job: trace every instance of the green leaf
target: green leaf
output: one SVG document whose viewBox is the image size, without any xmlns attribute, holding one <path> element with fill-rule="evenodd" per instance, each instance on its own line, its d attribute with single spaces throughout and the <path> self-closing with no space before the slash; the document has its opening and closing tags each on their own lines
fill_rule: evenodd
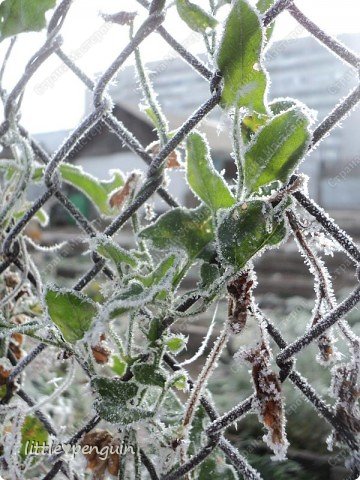
<svg viewBox="0 0 360 480">
<path fill-rule="evenodd" d="M 186 375 L 184 374 L 177 374 L 173 380 L 172 382 L 172 386 L 178 390 L 185 392 L 188 388 L 188 379 Z"/>
<path fill-rule="evenodd" d="M 62 163 L 59 168 L 61 174 L 64 181 L 73 185 L 85 194 L 93 203 L 98 209 L 100 213 L 106 216 L 110 216 L 114 215 L 114 211 L 110 206 L 108 202 L 109 194 L 116 189 L 124 185 L 124 180 L 120 171 L 116 170 L 112 170 L 112 179 L 105 181 L 101 181 L 89 174 L 83 171 L 82 167 L 77 166 L 65 163 Z"/>
<path fill-rule="evenodd" d="M 201 278 L 201 288 L 206 289 L 211 285 L 219 278 L 220 274 L 220 272 L 218 266 L 214 264 L 210 264 L 206 262 L 204 262 L 201 266 L 200 274 Z"/>
<path fill-rule="evenodd" d="M 270 117 L 266 115 L 256 114 L 255 111 L 252 115 L 248 115 L 243 118 L 241 122 L 241 126 L 242 138 L 244 143 L 248 143 L 252 138 L 255 133 L 268 122 Z M 269 107 L 273 115 L 277 115 L 282 112 L 286 111 L 294 106 L 298 105 L 297 101 L 290 99 L 285 99 L 281 98 L 269 103 Z"/>
<path fill-rule="evenodd" d="M 107 305 L 112 319 L 134 308 L 138 308 L 153 300 L 158 294 L 166 289 L 169 289 L 171 282 L 176 272 L 176 268 L 177 260 L 175 255 L 170 255 L 151 273 L 149 275 L 143 276 L 138 275 L 134 276 L 126 287 L 120 291 L 120 293 Z"/>
<path fill-rule="evenodd" d="M 82 192 L 93 203 L 100 213 L 106 216 L 114 216 L 116 213 L 116 209 L 112 209 L 108 201 L 110 193 L 124 185 L 124 180 L 120 170 L 111 170 L 112 176 L 109 180 L 100 180 L 88 173 L 84 171 L 82 167 L 63 162 L 59 167 L 62 178 L 65 182 L 70 184 Z M 33 180 L 37 182 L 44 174 L 45 167 L 41 166 L 36 168 L 33 173 Z"/>
<path fill-rule="evenodd" d="M 29 452 L 32 445 L 46 446 L 48 438 L 48 433 L 43 424 L 37 417 L 33 416 L 27 416 L 23 425 L 21 429 L 21 442 L 20 455 L 24 460 Z"/>
<path fill-rule="evenodd" d="M 137 385 L 131 382 L 124 382 L 118 379 L 114 379 L 98 376 L 100 377 L 95 377 L 91 380 L 91 384 L 92 388 L 96 391 L 102 401 L 110 401 L 115 402 L 119 406 L 126 407 L 128 401 L 132 399 L 137 395 L 138 389 Z"/>
<path fill-rule="evenodd" d="M 137 396 L 138 390 L 138 386 L 131 382 L 123 382 L 118 379 L 112 379 L 105 377 L 94 377 L 91 382 L 91 387 L 97 392 L 98 397 L 94 404 L 94 408 L 101 418 L 112 423 L 119 423 L 125 425 L 153 416 L 153 412 L 148 411 L 133 407 L 128 403 Z"/>
<path fill-rule="evenodd" d="M 173 354 L 177 354 L 185 348 L 187 343 L 187 338 L 180 334 L 181 335 L 174 335 L 166 338 L 165 343 L 169 351 Z"/>
<path fill-rule="evenodd" d="M 146 294 L 143 284 L 137 281 L 131 281 L 126 288 L 125 288 L 117 295 L 115 300 L 110 302 L 108 306 L 110 317 L 112 319 L 116 318 L 134 308 L 141 305 L 145 304 L 148 297 Z"/>
<path fill-rule="evenodd" d="M 160 123 L 158 118 L 153 109 L 149 107 L 144 108 L 144 112 L 150 120 L 156 129 L 156 130 L 161 131 L 163 128 L 162 124 Z"/>
<path fill-rule="evenodd" d="M 164 387 L 166 382 L 166 378 L 159 370 L 156 366 L 148 364 L 135 364 L 132 368 L 133 373 L 136 381 L 144 385 Z"/>
<path fill-rule="evenodd" d="M 135 407 L 131 408 L 119 408 L 119 406 L 109 402 L 103 402 L 94 405 L 95 409 L 100 417 L 107 421 L 111 423 L 116 423 L 122 425 L 130 425 L 136 422 L 150 418 L 154 416 L 154 412 L 147 410 Z"/>
<path fill-rule="evenodd" d="M 175 255 L 171 255 L 164 259 L 160 264 L 153 272 L 148 275 L 144 276 L 136 275 L 134 278 L 143 284 L 147 288 L 153 287 L 157 285 L 161 285 L 165 287 L 166 283 L 168 283 L 168 280 L 174 276 L 175 272 L 173 269 L 174 265 L 177 263 Z"/>
<path fill-rule="evenodd" d="M 124 263 L 131 266 L 133 268 L 137 268 L 137 261 L 135 257 L 130 253 L 125 250 L 118 245 L 109 237 L 99 236 L 95 239 L 96 243 L 96 251 L 101 255 L 106 258 L 111 260 L 121 274 L 121 264 Z"/>
<path fill-rule="evenodd" d="M 150 226 L 144 229 L 139 233 L 139 237 L 151 241 L 154 247 L 161 250 L 185 250 L 190 261 L 204 256 L 206 252 L 206 247 L 214 240 L 214 236 L 211 216 L 210 211 L 207 207 L 202 206 L 195 209 L 176 208 L 159 217 L 159 219 Z"/>
<path fill-rule="evenodd" d="M 249 4 L 246 0 L 235 0 L 227 19 L 216 57 L 218 67 L 223 76 L 224 82 L 221 103 L 225 109 L 233 106 L 246 107 L 257 112 L 266 114 L 265 97 L 267 78 L 261 63 L 261 56 L 263 41 L 263 35 L 262 28 L 258 14 Z"/>
<path fill-rule="evenodd" d="M 273 115 L 277 115 L 290 109 L 293 107 L 302 105 L 300 103 L 300 102 L 290 98 L 278 98 L 270 103 L 269 106 L 271 111 Z"/>
<path fill-rule="evenodd" d="M 269 204 L 260 200 L 255 200 L 237 205 L 226 214 L 219 219 L 218 232 L 218 241 L 219 253 L 226 263 L 232 265 L 236 270 L 240 270 L 261 250 L 267 246 L 273 246 L 282 241 L 286 234 L 285 223 Z"/>
<path fill-rule="evenodd" d="M 227 208 L 234 205 L 235 200 L 230 190 L 223 177 L 215 170 L 210 154 L 209 148 L 206 139 L 198 133 L 194 132 L 188 136 L 186 144 L 187 149 L 186 154 L 187 176 L 188 183 L 195 194 L 209 206 L 212 210 L 216 210 L 220 208 Z"/>
<path fill-rule="evenodd" d="M 286 183 L 307 151 L 310 140 L 310 134 L 309 129 L 310 121 L 308 116 L 297 106 L 274 117 L 254 136 L 251 144 L 245 153 L 244 172 L 244 183 L 248 192 L 254 192 L 263 186 L 277 180 Z"/>
<path fill-rule="evenodd" d="M 46 26 L 46 22 L 45 13 L 56 5 L 56 0 L 4 0 L 0 5 L 0 41 L 7 37 L 15 35 L 24 32 L 35 31 L 39 31 Z"/>
<path fill-rule="evenodd" d="M 173 255 L 171 255 L 163 261 L 153 272 L 148 275 L 143 276 L 139 275 L 134 276 L 126 287 L 122 289 L 108 305 L 111 319 L 119 316 L 133 308 L 139 308 L 150 302 L 160 293 L 169 289 L 172 280 L 176 272 L 177 258 Z"/>
<path fill-rule="evenodd" d="M 97 305 L 93 301 L 81 294 L 72 290 L 64 290 L 48 288 L 45 295 L 45 302 L 47 306 L 48 313 L 51 319 L 60 330 L 65 340 L 71 343 L 74 343 L 83 338 L 85 334 L 89 329 L 95 316 L 97 315 L 98 311 Z"/>
<path fill-rule="evenodd" d="M 114 355 L 113 357 L 112 355 L 112 359 L 113 365 L 112 363 L 111 369 L 120 377 L 121 377 L 125 374 L 127 367 L 127 363 L 119 358 L 118 356 Z"/>
<path fill-rule="evenodd" d="M 178 13 L 182 20 L 193 30 L 200 33 L 205 33 L 209 29 L 214 29 L 218 23 L 216 19 L 211 15 L 197 5 L 188 0 L 176 0 L 176 4 Z"/>
</svg>

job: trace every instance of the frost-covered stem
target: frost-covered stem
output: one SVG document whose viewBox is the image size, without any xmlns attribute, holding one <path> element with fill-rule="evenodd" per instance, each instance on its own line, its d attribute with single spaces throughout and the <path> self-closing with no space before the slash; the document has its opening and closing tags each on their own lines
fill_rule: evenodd
<svg viewBox="0 0 360 480">
<path fill-rule="evenodd" d="M 241 134 L 240 121 L 241 121 L 238 107 L 235 107 L 234 112 L 233 121 L 232 138 L 234 159 L 237 167 L 237 199 L 240 200 L 242 196 L 243 192 L 243 166 L 241 146 Z"/>
<path fill-rule="evenodd" d="M 226 323 L 223 330 L 218 338 L 215 342 L 202 370 L 199 375 L 197 380 L 191 392 L 184 415 L 182 425 L 183 423 L 183 432 L 184 438 L 180 450 L 180 461 L 183 465 L 186 459 L 186 448 L 188 436 L 188 432 L 193 419 L 196 408 L 200 401 L 203 391 L 212 372 L 216 366 L 216 364 L 226 344 L 229 337 L 229 326 L 227 322 Z"/>
<path fill-rule="evenodd" d="M 152 264 L 152 258 L 147 247 L 146 242 L 146 241 L 141 238 L 139 238 L 138 234 L 140 230 L 141 226 L 140 225 L 139 216 L 137 211 L 135 211 L 131 217 L 131 219 L 132 227 L 137 244 L 140 250 L 146 257 L 151 266 Z M 136 194 L 136 188 L 132 191 L 131 198 L 131 203 L 134 199 Z"/>
<path fill-rule="evenodd" d="M 126 467 L 126 455 L 120 455 L 120 463 L 118 475 L 118 479 L 121 480 L 125 479 Z M 122 445 L 124 445 L 126 450 L 129 444 L 129 432 L 125 432 L 125 433 L 122 440 Z"/>
<path fill-rule="evenodd" d="M 135 452 L 134 453 L 134 470 L 135 476 L 134 480 L 141 480 L 142 477 L 141 472 L 141 462 L 140 449 L 135 434 L 133 434 L 133 444 Z"/>
<path fill-rule="evenodd" d="M 214 55 L 213 54 L 213 48 L 211 44 L 210 43 L 208 35 L 205 33 L 204 32 L 203 37 L 206 49 L 210 56 Z"/>
<path fill-rule="evenodd" d="M 123 344 L 120 338 L 115 331 L 112 325 L 109 325 L 109 333 L 114 342 L 118 349 L 121 356 L 124 357 L 125 357 L 126 354 L 125 351 Z"/>
<path fill-rule="evenodd" d="M 167 134 L 168 128 L 167 121 L 162 112 L 161 108 L 156 99 L 156 95 L 152 87 L 150 79 L 144 67 L 140 53 L 139 48 L 136 48 L 134 54 L 135 52 L 135 63 L 138 76 L 142 90 L 144 96 L 157 121 L 155 127 L 158 133 L 159 140 L 162 147 L 167 143 L 168 139 Z M 130 28 L 130 34 L 131 40 L 133 37 L 133 23 Z"/>
<path fill-rule="evenodd" d="M 161 364 L 165 349 L 164 345 L 163 345 L 155 352 L 154 365 L 154 366 L 158 368 L 160 365 Z"/>
<path fill-rule="evenodd" d="M 4 104 L 6 100 L 5 95 L 6 97 L 5 91 L 3 87 L 3 78 L 6 67 L 17 38 L 15 35 L 14 37 L 12 37 L 9 45 L 5 54 L 4 59 L 1 66 L 0 73 L 0 95 L 2 99 L 2 100 Z"/>
<path fill-rule="evenodd" d="M 295 215 L 291 210 L 286 213 L 290 225 L 306 258 L 313 269 L 313 272 L 321 290 L 321 294 L 326 300 L 330 309 L 334 309 L 336 306 L 336 302 L 333 295 L 333 290 L 331 280 L 328 276 L 321 261 L 317 257 L 311 249 L 301 231 L 299 224 Z M 358 343 L 359 341 L 355 334 L 351 330 L 345 320 L 341 319 L 338 323 L 340 329 L 350 344 Z M 319 307 L 320 309 L 320 302 Z"/>
<path fill-rule="evenodd" d="M 96 373 L 95 367 L 94 365 L 92 353 L 91 348 L 92 347 L 88 344 L 90 343 L 85 343 L 85 349 L 87 356 L 87 361 L 84 360 L 84 363 L 87 367 L 89 372 L 91 375 L 95 375 Z M 75 351 L 75 355 L 77 359 L 78 357 L 82 362 L 83 360 L 79 355 L 77 355 Z"/>
<path fill-rule="evenodd" d="M 215 29 L 212 29 L 211 34 L 211 55 L 213 55 L 215 51 L 216 43 L 216 33 Z M 209 2 L 211 13 L 214 17 L 216 14 L 216 4 L 214 0 L 209 0 Z"/>
<path fill-rule="evenodd" d="M 162 390 L 162 391 L 157 400 L 154 409 L 154 413 L 157 413 L 161 407 L 164 400 L 168 391 L 168 385 L 166 385 Z"/>
<path fill-rule="evenodd" d="M 135 316 L 134 314 L 130 314 L 129 316 L 129 320 L 127 336 L 126 355 L 131 358 L 132 348 L 133 332 L 135 320 Z"/>
<path fill-rule="evenodd" d="M 209 377 L 216 366 L 216 364 L 224 348 L 229 337 L 229 325 L 226 323 L 224 328 L 220 335 L 214 344 L 212 349 L 198 378 L 191 392 L 183 420 L 183 426 L 186 430 L 192 422 L 195 410 L 198 404 L 203 391 L 207 383 Z"/>
<path fill-rule="evenodd" d="M 183 367 L 192 363 L 199 358 L 204 352 L 207 345 L 210 340 L 213 330 L 215 324 L 216 316 L 218 308 L 219 303 L 217 303 L 214 312 L 211 324 L 208 328 L 206 336 L 204 338 L 202 343 L 196 353 L 191 357 L 185 360 L 178 365 L 182 367 Z"/>
<path fill-rule="evenodd" d="M 31 148 L 27 141 L 21 136 L 17 130 L 12 131 L 14 138 L 15 146 L 11 147 L 16 160 L 21 166 L 20 179 L 17 181 L 15 189 L 12 195 L 7 199 L 5 204 L 0 212 L 0 224 L 3 224 L 8 214 L 23 195 L 30 180 L 33 156 Z M 21 145 L 20 151 L 16 148 L 16 144 Z"/>
<path fill-rule="evenodd" d="M 302 206 L 306 210 L 318 221 L 327 232 L 331 235 L 356 263 L 360 263 L 360 251 L 350 236 L 338 227 L 335 223 L 314 201 L 307 197 L 301 192 L 296 192 L 292 194 Z"/>
<path fill-rule="evenodd" d="M 39 335 L 38 335 L 30 330 L 29 332 L 25 330 L 24 332 L 21 328 L 15 328 L 17 329 L 13 329 L 13 331 L 18 331 L 25 334 L 25 335 L 35 339 L 47 345 L 55 346 L 56 347 L 62 349 L 64 348 L 64 344 L 61 343 L 54 340 L 50 340 Z M 33 322 L 30 322 L 25 325 L 26 327 L 30 327 Z M 33 327 L 36 326 L 35 322 L 33 326 Z M 23 328 L 23 325 L 18 326 Z M 40 326 L 40 323 L 36 325 Z"/>
</svg>

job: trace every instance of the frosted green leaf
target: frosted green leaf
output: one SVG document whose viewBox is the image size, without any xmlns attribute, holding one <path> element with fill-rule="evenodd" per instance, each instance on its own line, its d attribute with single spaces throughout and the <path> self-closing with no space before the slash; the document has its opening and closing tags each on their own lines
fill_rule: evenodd
<svg viewBox="0 0 360 480">
<path fill-rule="evenodd" d="M 255 133 L 268 122 L 270 117 L 266 115 L 256 114 L 255 112 L 250 115 L 247 115 L 242 119 L 241 124 L 242 140 L 243 138 L 244 143 L 248 143 L 252 138 Z M 287 99 L 279 99 L 272 101 L 274 102 L 269 103 L 269 107 L 273 115 L 276 115 L 289 109 L 299 104 L 299 103 L 294 100 L 286 98 Z"/>
<path fill-rule="evenodd" d="M 246 0 L 235 0 L 226 21 L 224 30 L 216 56 L 216 61 L 224 80 L 221 102 L 223 107 L 228 108 L 233 106 L 246 107 L 252 111 L 266 114 L 265 97 L 267 78 L 261 63 L 263 40 L 263 31 L 258 14 Z"/>
<path fill-rule="evenodd" d="M 121 377 L 125 374 L 127 366 L 126 362 L 120 359 L 118 356 L 114 355 L 112 358 L 112 363 L 113 361 L 111 368 L 119 377 Z"/>
<path fill-rule="evenodd" d="M 108 216 L 113 216 L 116 214 L 116 210 L 112 209 L 109 203 L 109 197 L 110 193 L 124 185 L 124 180 L 122 174 L 119 170 L 111 170 L 112 176 L 109 180 L 100 180 L 88 173 L 84 171 L 82 167 L 63 162 L 58 169 L 62 178 L 65 182 L 70 184 L 82 192 L 91 201 L 101 214 Z M 44 171 L 44 167 L 38 167 L 34 170 L 33 177 L 33 181 L 39 181 Z"/>
<path fill-rule="evenodd" d="M 295 107 L 272 118 L 253 138 L 245 154 L 244 171 L 244 183 L 248 192 L 254 192 L 263 186 L 277 180 L 286 183 L 307 151 L 310 140 L 309 126 L 310 122 L 309 117 L 299 107 Z"/>
<path fill-rule="evenodd" d="M 212 285 L 219 277 L 220 276 L 220 272 L 218 266 L 214 264 L 210 264 L 206 262 L 204 262 L 201 267 L 200 273 L 201 279 L 201 287 L 205 289 Z"/>
<path fill-rule="evenodd" d="M 150 226 L 142 230 L 139 235 L 143 239 L 150 240 L 155 248 L 162 250 L 171 250 L 176 249 L 181 250 L 185 250 L 188 256 L 189 260 L 194 260 L 195 258 L 204 256 L 206 252 L 206 248 L 214 240 L 214 236 L 210 211 L 207 207 L 202 206 L 196 209 L 175 208 L 159 217 L 159 219 Z"/>
<path fill-rule="evenodd" d="M 132 368 L 133 373 L 136 381 L 144 385 L 164 387 L 166 382 L 166 377 L 160 372 L 158 368 L 153 365 L 147 364 L 135 364 Z"/>
<path fill-rule="evenodd" d="M 194 132 L 188 136 L 186 144 L 186 157 L 187 179 L 190 186 L 194 193 L 209 206 L 212 210 L 216 210 L 220 208 L 227 208 L 234 205 L 235 200 L 227 184 L 222 176 L 215 170 L 210 154 L 209 148 L 206 139 L 198 133 Z"/>
<path fill-rule="evenodd" d="M 166 259 L 162 261 L 156 269 L 151 273 L 145 276 L 138 275 L 133 278 L 141 282 L 144 286 L 148 288 L 165 282 L 169 278 L 169 274 L 174 273 L 170 276 L 173 276 L 175 272 L 171 272 L 171 270 L 174 266 L 176 262 L 176 258 L 175 255 L 169 255 Z"/>
<path fill-rule="evenodd" d="M 138 390 L 138 386 L 131 382 L 124 382 L 119 379 L 112 379 L 104 377 L 94 377 L 91 382 L 92 387 L 96 392 L 98 396 L 94 404 L 94 407 L 99 416 L 105 420 L 112 423 L 118 423 L 123 425 L 127 425 L 152 416 L 152 412 L 130 406 L 129 401 L 136 397 Z"/>
<path fill-rule="evenodd" d="M 29 452 L 29 446 L 36 444 L 40 446 L 45 446 L 47 442 L 49 434 L 41 421 L 35 416 L 30 416 L 30 415 L 25 418 L 25 420 L 21 429 L 21 441 L 20 456 L 24 459 Z"/>
<path fill-rule="evenodd" d="M 188 0 L 176 0 L 176 4 L 178 13 L 182 20 L 193 30 L 200 33 L 205 33 L 209 29 L 215 28 L 217 24 L 217 20 L 203 9 L 197 5 Z"/>
<path fill-rule="evenodd" d="M 111 260 L 121 274 L 121 265 L 124 263 L 131 266 L 132 268 L 136 268 L 137 264 L 137 260 L 132 254 L 121 247 L 114 242 L 111 238 L 103 236 L 96 239 L 96 251 L 101 255 L 106 258 Z"/>
<path fill-rule="evenodd" d="M 98 311 L 97 305 L 90 299 L 79 293 L 72 290 L 64 290 L 48 288 L 45 294 L 45 301 L 48 313 L 52 321 L 60 330 L 65 340 L 71 343 L 74 343 L 83 338 L 85 334 L 89 329 L 95 316 L 97 315 Z"/>
<path fill-rule="evenodd" d="M 111 318 L 115 318 L 128 311 L 133 308 L 137 308 L 146 304 L 153 300 L 159 293 L 169 288 L 176 271 L 176 259 L 174 255 L 169 255 L 151 274 L 144 276 L 137 275 L 133 277 L 128 285 L 109 303 L 108 307 L 110 312 Z"/>
<path fill-rule="evenodd" d="M 7 37 L 19 34 L 19 33 L 33 31 L 39 31 L 46 26 L 46 21 L 45 14 L 48 10 L 53 8 L 56 4 L 56 0 L 4 0 L 0 5 L 0 41 Z"/>
<path fill-rule="evenodd" d="M 178 390 L 186 392 L 185 391 L 187 390 L 188 386 L 188 379 L 186 375 L 184 374 L 180 374 L 175 378 L 173 382 L 173 386 Z"/>
<path fill-rule="evenodd" d="M 170 352 L 174 354 L 177 354 L 185 348 L 187 341 L 187 340 L 184 336 L 180 335 L 178 336 L 173 336 L 166 338 L 165 343 L 165 344 Z"/>
<path fill-rule="evenodd" d="M 94 377 L 91 381 L 91 386 L 95 390 L 99 397 L 102 401 L 111 401 L 116 402 L 117 405 L 125 407 L 127 402 L 133 398 L 137 395 L 138 389 L 137 385 L 131 382 L 124 382 L 119 379 L 113 379 L 105 377 Z"/>
<path fill-rule="evenodd" d="M 218 241 L 219 253 L 226 263 L 232 266 L 237 270 L 244 268 L 248 261 L 252 259 L 257 253 L 265 247 L 275 245 L 282 241 L 286 234 L 286 228 L 283 220 L 274 214 L 272 207 L 265 202 L 258 200 L 245 202 L 236 206 L 225 215 L 221 216 L 218 227 Z"/>
</svg>

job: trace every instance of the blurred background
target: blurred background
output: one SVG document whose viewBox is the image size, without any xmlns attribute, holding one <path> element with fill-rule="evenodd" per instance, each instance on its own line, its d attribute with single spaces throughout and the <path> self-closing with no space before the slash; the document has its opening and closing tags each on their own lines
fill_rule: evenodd
<svg viewBox="0 0 360 480">
<path fill-rule="evenodd" d="M 314 113 L 316 126 L 358 82 L 356 72 L 312 38 L 287 12 L 277 19 L 272 41 L 267 50 L 264 61 L 270 76 L 269 98 L 290 97 L 303 101 Z M 325 446 L 330 431 L 325 423 L 291 385 L 286 384 L 288 424 L 287 429 L 291 446 L 287 463 L 274 463 L 261 440 L 263 433 L 255 415 L 247 416 L 229 435 L 266 479 L 324 479 L 339 480 L 347 478 L 344 466 L 345 453 L 340 450 L 330 453 Z M 310 176 L 309 191 L 311 195 L 357 242 L 360 238 L 360 108 L 351 113 L 303 162 L 299 170 Z M 55 151 L 92 106 L 92 97 L 83 84 L 53 55 L 35 75 L 26 91 L 23 106 L 23 124 L 51 155 Z M 296 338 L 303 331 L 310 320 L 314 297 L 313 279 L 292 241 L 288 241 L 281 250 L 268 252 L 255 264 L 259 283 L 255 291 L 258 302 L 289 340 Z M 98 13 L 114 13 L 120 9 L 138 12 L 138 23 L 147 12 L 134 1 L 120 2 L 112 0 L 76 0 L 63 29 L 64 50 L 91 79 L 96 80 L 128 42 L 127 28 L 105 22 Z M 209 95 L 209 84 L 177 56 L 157 34 L 152 34 L 140 49 L 160 104 L 172 129 L 178 128 Z M 71 285 L 89 268 L 89 255 L 78 255 L 87 251 L 87 246 L 73 221 L 57 202 L 51 201 L 46 204 L 51 221 L 48 227 L 29 226 L 27 233 L 41 245 L 51 245 L 66 240 L 65 246 L 55 255 L 39 255 L 39 269 L 49 280 L 61 285 Z M 106 129 L 97 127 L 75 150 L 70 161 L 101 179 L 109 178 L 109 170 L 119 167 L 126 175 L 136 170 L 145 171 L 144 163 Z M 327 1 L 297 0 L 298 7 L 328 33 L 334 35 L 350 49 L 360 54 L 359 9 L 358 0 Z M 109 92 L 114 102 L 114 113 L 145 147 L 157 139 L 150 122 L 141 109 L 142 99 L 131 57 L 112 84 Z M 232 366 L 231 355 L 242 345 L 252 342 L 254 327 L 249 325 L 241 339 L 231 345 L 215 373 L 212 385 L 217 404 L 225 411 L 250 393 L 252 387 L 246 367 Z M 229 121 L 219 107 L 199 125 L 199 129 L 207 135 L 215 165 L 231 181 L 235 174 L 229 137 Z M 351 261 L 330 242 L 326 242 L 327 252 L 325 259 L 332 275 L 337 296 L 341 300 L 354 284 L 354 269 Z M 24 34 L 17 41 L 14 52 L 5 76 L 5 85 L 10 90 L 20 76 L 26 63 L 43 41 L 43 34 Z M 297 367 L 329 403 L 330 370 L 316 363 L 316 346 L 312 346 L 299 356 Z M 212 62 L 205 52 L 202 37 L 189 30 L 170 9 L 165 26 L 180 42 L 212 68 Z M 176 327 L 190 338 L 186 357 L 190 357 L 198 348 L 206 334 L 213 311 Z M 196 201 L 185 184 L 183 170 L 168 172 L 168 189 L 183 205 L 196 206 Z M 80 192 L 65 185 L 68 198 L 89 218 L 104 227 L 88 199 Z M 126 227 L 115 238 L 124 247 L 132 248 L 131 233 Z M 219 305 L 212 340 L 216 337 L 226 312 L 226 303 Z M 358 334 L 359 314 L 356 310 L 347 318 Z M 151 205 L 158 216 L 165 210 L 165 206 L 158 197 Z M 311 239 L 314 249 L 324 247 L 324 238 L 319 235 Z M 32 187 L 28 193 L 29 199 L 35 199 L 41 192 L 41 187 Z M 89 292 L 96 296 L 98 286 L 94 281 Z M 201 360 L 192 367 L 195 374 L 201 366 Z M 206 9 L 208 3 L 204 0 L 195 2 Z M 189 288 L 194 281 L 190 278 L 183 288 Z M 0 49 L 3 55 L 7 45 L 4 41 Z M 220 9 L 224 18 L 229 6 Z M 8 151 L 1 151 L 1 158 L 7 158 Z M 340 352 L 344 347 L 340 338 L 338 345 Z"/>
</svg>

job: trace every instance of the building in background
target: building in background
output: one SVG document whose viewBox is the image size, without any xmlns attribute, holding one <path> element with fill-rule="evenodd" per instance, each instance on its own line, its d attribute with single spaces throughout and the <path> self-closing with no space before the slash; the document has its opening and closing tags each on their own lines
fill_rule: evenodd
<svg viewBox="0 0 360 480">
<path fill-rule="evenodd" d="M 317 112 L 317 124 L 332 111 L 339 101 L 345 97 L 358 82 L 356 72 L 311 37 L 296 38 L 300 33 L 296 29 L 292 38 L 272 45 L 267 51 L 265 63 L 270 75 L 269 100 L 279 97 L 291 97 L 301 100 L 310 108 Z M 360 204 L 360 136 L 358 132 L 360 109 L 357 109 L 337 127 L 332 132 L 317 148 L 308 155 L 301 166 L 301 170 L 310 176 L 310 194 L 327 210 L 341 210 L 358 209 Z M 177 55 L 148 65 L 147 67 L 159 101 L 172 129 L 178 128 L 194 111 L 200 104 L 209 98 L 209 84 Z M 104 127 L 95 129 L 75 151 L 72 161 L 83 166 L 85 170 L 101 178 L 107 178 L 109 169 L 119 168 L 125 172 L 146 168 L 144 162 Z M 115 104 L 114 113 L 145 147 L 157 138 L 148 117 L 138 108 L 142 101 L 133 66 L 122 70 L 109 90 Z M 212 113 L 199 125 L 199 129 L 205 133 L 211 146 L 214 162 L 219 170 L 225 169 L 229 171 L 231 147 L 228 132 L 231 127 L 228 116 L 217 106 Z M 181 172 L 171 171 L 169 191 L 182 203 L 191 204 L 192 200 Z M 66 131 L 38 135 L 38 139 L 49 152 L 53 152 L 65 136 Z M 360 35 L 344 35 L 339 38 L 346 46 L 356 52 L 360 51 Z M 90 111 L 93 102 L 88 94 L 86 111 Z M 157 205 L 161 210 L 161 200 Z"/>
</svg>

